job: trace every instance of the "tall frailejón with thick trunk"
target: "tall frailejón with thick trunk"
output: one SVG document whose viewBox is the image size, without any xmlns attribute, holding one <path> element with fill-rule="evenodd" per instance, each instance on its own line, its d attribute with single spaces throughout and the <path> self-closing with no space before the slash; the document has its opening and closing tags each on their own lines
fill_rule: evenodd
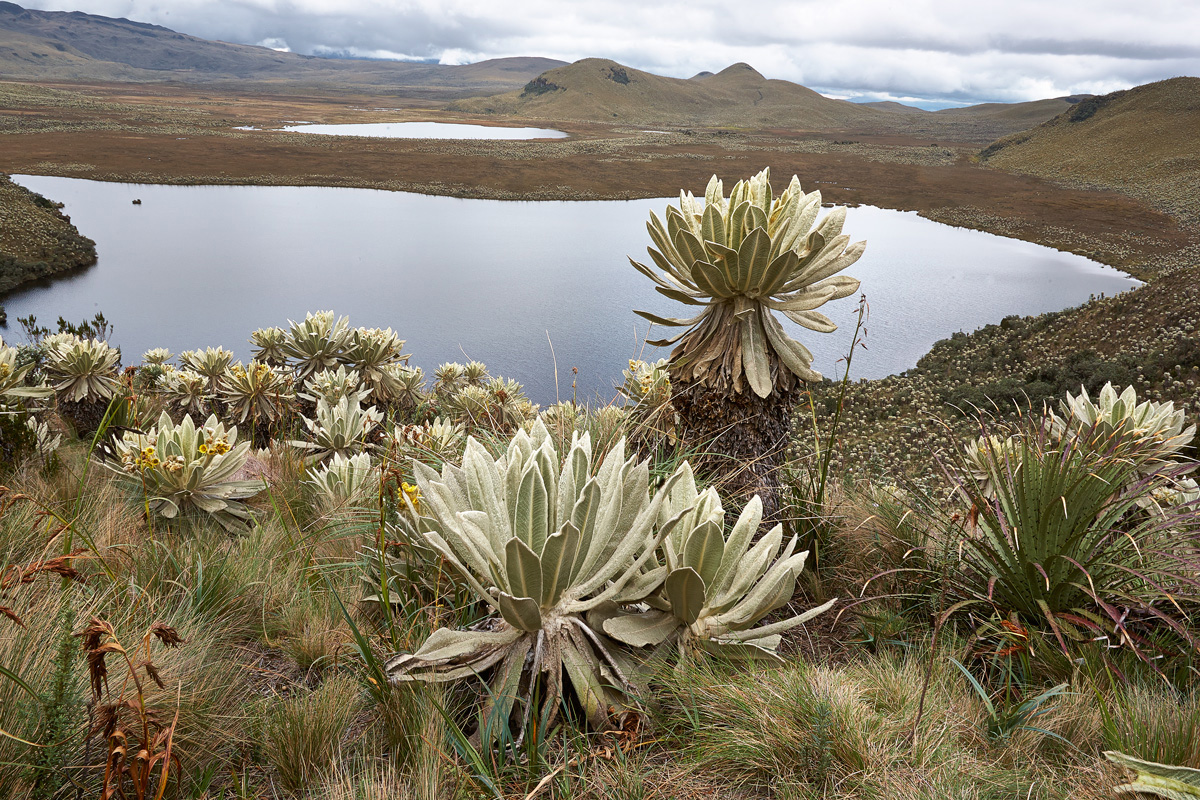
<svg viewBox="0 0 1200 800">
<path fill-rule="evenodd" d="M 866 242 L 852 243 L 842 232 L 846 209 L 834 208 L 820 221 L 821 195 L 816 191 L 805 194 L 795 176 L 781 196 L 773 196 L 768 168 L 748 180 L 738 182 L 727 198 L 721 181 L 715 175 L 708 184 L 703 201 L 681 191 L 679 207 L 667 205 L 664 221 L 652 212 L 647 225 L 654 247 L 648 248 L 654 268 L 630 259 L 634 267 L 653 281 L 659 293 L 697 309 L 692 318 L 667 318 L 646 312 L 635 312 L 656 324 L 685 329 L 676 335 L 650 344 L 675 346 L 669 362 L 673 404 L 679 419 L 681 444 L 702 454 L 694 462 L 736 494 L 760 493 L 769 516 L 777 514 L 778 467 L 790 433 L 791 415 L 806 382 L 822 380 L 812 368 L 812 353 L 789 336 L 773 312 L 777 311 L 799 325 L 817 332 L 832 332 L 837 326 L 817 309 L 828 301 L 856 293 L 860 281 L 837 274 L 860 258 Z"/>
</svg>

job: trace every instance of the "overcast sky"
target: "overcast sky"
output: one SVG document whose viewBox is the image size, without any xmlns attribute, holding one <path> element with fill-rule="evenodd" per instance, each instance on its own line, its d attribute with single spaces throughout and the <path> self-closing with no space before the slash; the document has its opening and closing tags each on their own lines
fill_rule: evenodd
<svg viewBox="0 0 1200 800">
<path fill-rule="evenodd" d="M 467 63 L 501 56 L 544 56 L 570 61 L 586 57 L 604 57 L 659 74 L 682 77 L 744 61 L 768 77 L 792 80 L 836 97 L 965 102 L 1030 100 L 1079 93 L 1103 93 L 1173 76 L 1200 74 L 1200 0 L 861 0 L 752 0 L 746 1 L 564 0 L 16 0 L 28 8 L 76 10 L 155 23 L 201 37 L 268 46 L 308 54 L 339 52 L 363 56 L 438 60 L 444 63 Z"/>
</svg>

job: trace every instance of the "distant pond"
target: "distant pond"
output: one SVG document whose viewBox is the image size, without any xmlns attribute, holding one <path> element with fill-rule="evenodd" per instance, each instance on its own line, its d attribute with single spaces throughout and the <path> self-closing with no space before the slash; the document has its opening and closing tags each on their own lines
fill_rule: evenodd
<svg viewBox="0 0 1200 800">
<path fill-rule="evenodd" d="M 648 263 L 645 223 L 652 208 L 661 215 L 668 200 L 520 202 L 464 199 L 361 189 L 306 187 L 202 187 L 124 184 L 39 176 L 13 176 L 17 182 L 64 204 L 81 233 L 96 239 L 100 262 L 80 273 L 3 297 L 9 320 L 5 341 L 21 340 L 17 318 L 33 314 L 45 325 L 61 316 L 76 322 L 101 310 L 115 326 L 114 343 L 123 347 L 126 363 L 136 363 L 148 347 L 184 349 L 221 344 L 248 359 L 250 330 L 302 319 L 308 310 L 333 309 L 359 326 L 393 327 L 408 342 L 406 350 L 428 372 L 444 361 L 482 360 L 492 371 L 521 381 L 535 402 L 553 402 L 557 396 L 570 400 L 574 378 L 579 399 L 610 398 L 630 357 L 666 355 L 641 345 L 649 327 L 632 309 L 680 317 L 687 309 L 655 293 L 651 283 L 628 265 L 627 255 Z M 1094 294 L 1114 294 L 1137 285 L 1134 279 L 1085 258 L 1016 240 L 935 223 L 910 213 L 860 206 L 849 210 L 845 231 L 855 239 L 868 239 L 865 256 L 846 272 L 860 279 L 871 308 L 866 349 L 855 356 L 854 376 L 877 378 L 912 367 L 936 340 L 1017 314 L 1035 314 L 1080 304 Z M 821 309 L 842 327 L 829 335 L 786 326 L 814 352 L 816 369 L 833 376 L 850 343 L 857 303 L 851 296 Z"/>
<path fill-rule="evenodd" d="M 568 134 L 558 130 L 527 127 L 509 127 L 456 123 L 422 122 L 398 122 L 400 123 L 299 124 L 282 127 L 280 131 L 313 134 L 389 138 L 470 139 L 509 140 L 522 140 L 546 138 L 566 138 Z M 238 128 L 242 130 L 257 130 L 254 128 Z"/>
</svg>

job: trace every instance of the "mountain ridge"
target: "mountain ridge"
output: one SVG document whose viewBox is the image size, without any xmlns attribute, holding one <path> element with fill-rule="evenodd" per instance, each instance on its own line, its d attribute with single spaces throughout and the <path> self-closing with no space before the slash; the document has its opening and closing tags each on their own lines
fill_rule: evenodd
<svg viewBox="0 0 1200 800">
<path fill-rule="evenodd" d="M 112 81 L 151 82 L 176 81 L 191 83 L 250 81 L 269 83 L 343 84 L 351 87 L 396 88 L 438 88 L 479 93 L 501 92 L 516 88 L 542 72 L 566 62 L 537 57 L 494 59 L 462 66 L 375 60 L 335 59 L 276 51 L 265 47 L 208 40 L 157 25 L 79 12 L 33 10 L 0 0 L 0 78 L 21 80 Z"/>
</svg>

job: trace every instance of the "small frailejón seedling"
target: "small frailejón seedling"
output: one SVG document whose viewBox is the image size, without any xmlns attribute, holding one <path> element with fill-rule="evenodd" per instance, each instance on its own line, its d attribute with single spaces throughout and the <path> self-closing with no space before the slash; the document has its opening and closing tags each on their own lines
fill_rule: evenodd
<svg viewBox="0 0 1200 800">
<path fill-rule="evenodd" d="M 742 470 L 730 476 L 733 489 L 773 487 L 779 453 L 788 440 L 791 412 L 803 383 L 822 379 L 812 368 L 813 353 L 787 334 L 773 312 L 779 312 L 795 323 L 820 333 L 836 330 L 835 322 L 816 310 L 827 302 L 856 293 L 860 281 L 837 273 L 859 260 L 866 242 L 852 243 L 842 232 L 846 209 L 837 207 L 818 222 L 821 200 L 820 192 L 803 193 L 795 175 L 782 195 L 773 196 L 768 169 L 747 180 L 739 182 L 726 198 L 721 180 L 711 178 L 702 202 L 682 191 L 679 207 L 667 206 L 665 222 L 652 212 L 648 228 L 654 247 L 647 248 L 657 270 L 630 259 L 635 268 L 654 282 L 659 293 L 699 310 L 693 318 L 671 318 L 641 311 L 635 312 L 658 325 L 685 328 L 681 333 L 650 344 L 675 347 L 670 358 L 672 401 L 680 420 L 683 443 L 724 456 L 721 471 Z"/>
</svg>

